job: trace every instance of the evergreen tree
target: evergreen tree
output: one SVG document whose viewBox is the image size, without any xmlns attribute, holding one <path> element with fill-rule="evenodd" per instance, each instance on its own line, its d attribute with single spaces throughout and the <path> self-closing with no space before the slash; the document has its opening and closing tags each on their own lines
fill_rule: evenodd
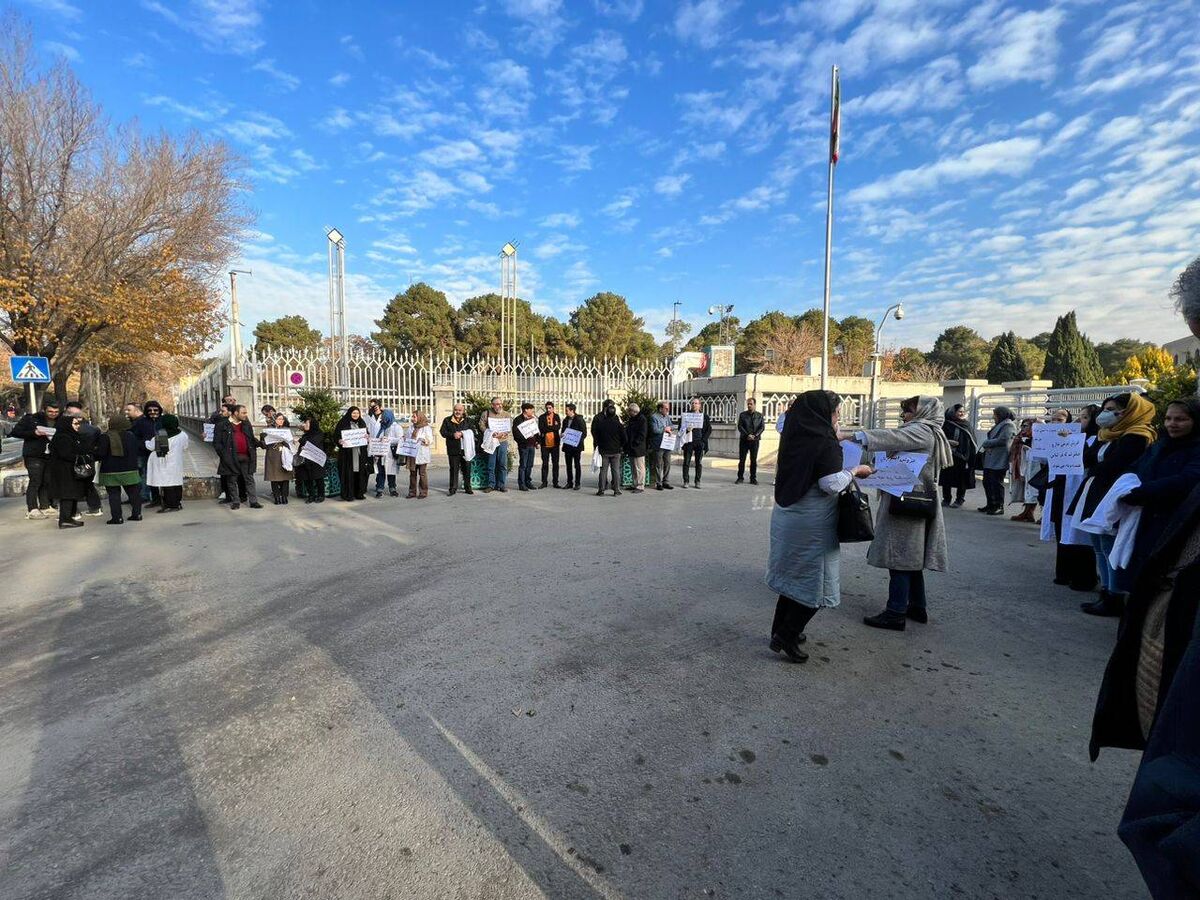
<svg viewBox="0 0 1200 900">
<path fill-rule="evenodd" d="M 988 363 L 989 345 L 975 330 L 967 326 L 960 325 L 947 328 L 936 339 L 932 350 L 927 356 L 928 361 L 948 369 L 952 377 L 958 379 L 978 378 L 985 372 Z"/>
<path fill-rule="evenodd" d="M 1054 388 L 1067 388 L 1102 385 L 1105 379 L 1095 346 L 1078 329 L 1074 310 L 1058 318 L 1047 348 L 1045 366 L 1041 378 L 1052 381 Z"/>
<path fill-rule="evenodd" d="M 986 379 L 993 384 L 1028 380 L 1030 376 L 1029 368 L 1018 344 L 1018 339 L 1014 332 L 1010 331 L 999 336 L 995 343 L 987 366 Z"/>
<path fill-rule="evenodd" d="M 635 316 L 624 297 L 611 292 L 602 292 L 592 296 L 570 314 L 569 324 L 575 333 L 575 343 L 581 355 L 597 359 L 630 357 L 636 359 L 652 359 L 658 356 L 658 346 L 652 335 L 644 330 L 644 319 Z"/>
<path fill-rule="evenodd" d="M 391 352 L 445 352 L 454 350 L 456 345 L 455 314 L 445 294 L 421 282 L 409 286 L 405 292 L 396 294 L 387 305 L 381 318 L 375 322 L 379 331 L 372 333 L 372 338 L 379 347 Z"/>
<path fill-rule="evenodd" d="M 261 353 L 268 347 L 284 349 L 315 349 L 321 345 L 321 333 L 310 326 L 306 318 L 300 315 L 290 315 L 271 320 L 265 320 L 258 323 L 253 332 L 255 339 L 255 352 Z"/>
</svg>

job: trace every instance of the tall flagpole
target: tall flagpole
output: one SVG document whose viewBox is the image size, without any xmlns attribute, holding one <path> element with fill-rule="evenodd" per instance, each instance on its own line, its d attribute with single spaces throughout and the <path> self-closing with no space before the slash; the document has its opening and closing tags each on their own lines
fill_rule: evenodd
<svg viewBox="0 0 1200 900">
<path fill-rule="evenodd" d="M 821 389 L 826 389 L 828 380 L 831 279 L 831 260 L 833 209 L 834 171 L 840 149 L 840 87 L 838 66 L 832 66 L 831 82 L 830 145 L 829 150 L 825 255 L 822 358 L 821 377 Z"/>
</svg>

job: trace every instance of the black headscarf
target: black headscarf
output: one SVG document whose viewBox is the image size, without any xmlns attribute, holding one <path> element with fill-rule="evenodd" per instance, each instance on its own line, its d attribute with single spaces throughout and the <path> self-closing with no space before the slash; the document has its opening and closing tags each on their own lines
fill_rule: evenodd
<svg viewBox="0 0 1200 900">
<path fill-rule="evenodd" d="M 301 434 L 300 439 L 300 444 L 311 443 L 319 448 L 323 448 L 324 444 L 324 436 L 317 417 L 313 415 L 307 414 L 301 417 L 302 422 L 307 421 L 309 424 L 309 429 Z"/>
<path fill-rule="evenodd" d="M 1096 420 L 1098 415 L 1102 410 L 1102 406 L 1095 404 L 1090 404 L 1079 414 L 1081 415 L 1086 412 L 1088 416 L 1088 423 L 1083 433 L 1088 436 L 1097 436 L 1100 427 Z"/>
<path fill-rule="evenodd" d="M 173 437 L 179 434 L 181 429 L 177 416 L 165 412 L 160 418 L 160 426 L 167 434 L 168 438 Z"/>
<path fill-rule="evenodd" d="M 806 495 L 819 478 L 842 471 L 842 453 L 832 421 L 832 416 L 841 401 L 837 394 L 829 391 L 813 390 L 799 394 L 787 413 L 777 459 L 775 499 L 779 506 L 788 507 Z"/>
<path fill-rule="evenodd" d="M 362 417 L 360 408 L 356 406 L 350 406 L 335 428 L 335 433 L 339 434 L 345 430 L 353 428 L 366 428 L 367 424 Z M 352 420 L 351 415 L 354 411 L 360 411 L 360 418 L 357 420 Z"/>
</svg>

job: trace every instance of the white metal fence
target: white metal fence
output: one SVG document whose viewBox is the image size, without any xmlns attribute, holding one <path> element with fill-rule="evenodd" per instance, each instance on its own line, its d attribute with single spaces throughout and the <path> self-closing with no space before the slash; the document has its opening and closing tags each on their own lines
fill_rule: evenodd
<svg viewBox="0 0 1200 900">
<path fill-rule="evenodd" d="M 985 393 L 974 396 L 967 405 L 971 426 L 978 432 L 987 432 L 992 425 L 991 411 L 998 406 L 1005 406 L 1012 410 L 1018 422 L 1023 418 L 1045 419 L 1055 410 L 1065 408 L 1074 415 L 1090 404 L 1101 404 L 1105 398 L 1120 393 L 1145 393 L 1144 388 L 1135 385 L 1117 386 L 1106 386 Z M 900 409 L 903 398 L 886 398 L 876 402 L 876 419 L 880 428 L 897 427 L 901 422 Z"/>
</svg>

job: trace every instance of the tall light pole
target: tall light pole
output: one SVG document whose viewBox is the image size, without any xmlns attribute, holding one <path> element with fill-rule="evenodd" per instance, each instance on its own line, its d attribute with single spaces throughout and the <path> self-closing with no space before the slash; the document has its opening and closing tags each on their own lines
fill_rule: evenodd
<svg viewBox="0 0 1200 900">
<path fill-rule="evenodd" d="M 731 304 L 717 304 L 709 307 L 708 312 L 709 315 L 719 315 L 719 343 L 725 345 L 725 324 L 727 315 L 733 310 L 734 306 Z"/>
<path fill-rule="evenodd" d="M 897 303 L 887 308 L 880 321 L 876 331 L 876 337 L 873 357 L 869 421 L 872 427 L 878 427 L 876 411 L 878 397 L 879 375 L 881 360 L 881 333 L 889 314 L 894 313 L 895 320 L 901 320 L 905 317 L 902 303 Z"/>
<path fill-rule="evenodd" d="M 502 368 L 515 367 L 517 349 L 517 293 L 518 287 L 517 264 L 517 241 L 509 241 L 500 250 L 501 276 L 501 362 Z"/>
<path fill-rule="evenodd" d="M 231 361 L 231 368 L 234 375 L 240 378 L 242 373 L 243 355 L 239 302 L 237 292 L 236 278 L 238 274 L 252 275 L 251 270 L 229 270 L 231 290 L 230 323 Z"/>
<path fill-rule="evenodd" d="M 330 302 L 330 354 L 331 370 L 336 354 L 340 354 L 340 368 L 334 369 L 347 402 L 349 401 L 350 383 L 348 353 L 348 341 L 345 325 L 345 238 L 337 228 L 328 228 L 326 232 L 328 243 L 329 296 Z"/>
</svg>

